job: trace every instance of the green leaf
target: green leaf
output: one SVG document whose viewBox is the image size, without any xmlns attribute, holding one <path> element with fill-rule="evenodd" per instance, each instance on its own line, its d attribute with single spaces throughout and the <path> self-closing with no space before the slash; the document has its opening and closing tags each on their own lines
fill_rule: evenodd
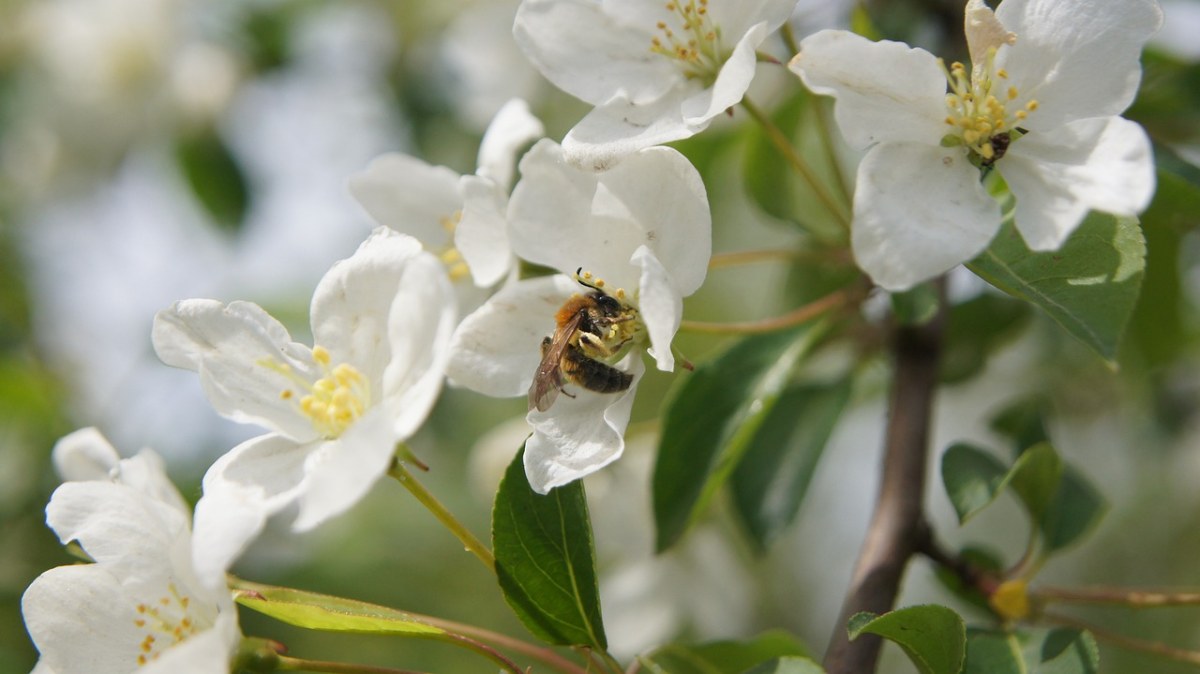
<svg viewBox="0 0 1200 674">
<path fill-rule="evenodd" d="M 1011 223 L 1005 224 L 989 248 L 967 266 L 994 286 L 1016 297 L 1037 305 L 1070 332 L 1111 363 L 1115 363 L 1118 344 L 1138 299 L 1145 268 L 1145 243 L 1136 219 L 1092 212 L 1058 251 L 1038 253 L 1029 250 Z"/>
<path fill-rule="evenodd" d="M 988 451 L 966 443 L 957 443 L 946 450 L 942 457 L 941 470 L 944 485 L 948 496 L 958 515 L 960 522 L 964 524 L 978 512 L 993 502 L 1005 485 L 1010 471 Z"/>
<path fill-rule="evenodd" d="M 1051 504 L 1042 520 L 1041 528 L 1047 554 L 1057 552 L 1071 545 L 1095 527 L 1107 509 L 1106 501 L 1084 477 L 1068 465 L 1063 472 L 1061 481 Z"/>
<path fill-rule="evenodd" d="M 308 629 L 339 632 L 387 634 L 426 638 L 437 638 L 449 635 L 446 631 L 405 612 L 369 603 L 306 591 L 238 581 L 236 601 L 243 606 L 285 623 Z"/>
<path fill-rule="evenodd" d="M 1061 628 L 1052 631 L 1047 635 L 1043 643 L 1041 655 L 1041 663 L 1036 670 L 1037 674 L 1094 674 L 1099 671 L 1099 652 L 1095 639 L 1089 632 L 1076 629 Z"/>
<path fill-rule="evenodd" d="M 934 572 L 937 579 L 947 590 L 989 618 L 995 615 L 994 610 L 990 605 L 988 596 L 975 586 L 967 583 L 953 570 L 943 565 L 935 565 Z M 976 547 L 966 547 L 959 552 L 959 558 L 974 568 L 1001 576 L 1005 568 L 1000 556 L 993 551 Z"/>
<path fill-rule="evenodd" d="M 780 658 L 771 662 L 765 663 L 746 671 L 745 674 L 824 674 L 825 670 L 815 662 L 807 658 L 791 656 Z"/>
<path fill-rule="evenodd" d="M 941 303 L 939 293 L 933 283 L 925 283 L 905 292 L 893 293 L 890 296 L 893 314 L 901 325 L 914 326 L 925 324 L 936 316 Z"/>
<path fill-rule="evenodd" d="M 203 132 L 184 136 L 176 142 L 176 159 L 193 193 L 217 224 L 228 230 L 236 230 L 241 224 L 249 204 L 250 195 L 245 178 L 237 161 L 215 130 L 210 129 Z"/>
<path fill-rule="evenodd" d="M 948 384 L 962 382 L 980 373 L 986 364 L 989 355 L 1016 337 L 1028 324 L 1032 313 L 1029 305 L 1006 296 L 988 292 L 949 308 L 940 371 L 941 381 Z"/>
<path fill-rule="evenodd" d="M 1025 663 L 1020 642 L 1014 633 L 970 628 L 967 631 L 967 641 L 966 660 L 963 674 L 1029 674 Z"/>
<path fill-rule="evenodd" d="M 1039 525 L 1049 509 L 1058 490 L 1063 472 L 1063 464 L 1050 443 L 1041 443 L 1023 452 L 1014 464 L 1008 479 L 1014 491 L 1025 506 L 1033 521 Z"/>
<path fill-rule="evenodd" d="M 747 337 L 714 360 L 697 365 L 694 372 L 682 379 L 667 404 L 652 485 L 658 550 L 662 551 L 678 540 L 696 516 L 702 511 L 736 466 L 758 428 L 772 410 L 796 366 L 824 331 L 824 322 L 785 331 Z"/>
<path fill-rule="evenodd" d="M 748 446 L 730 479 L 734 508 L 761 552 L 795 519 L 829 437 L 850 398 L 851 384 L 849 379 L 829 385 L 796 385 L 786 389 L 748 442 Z"/>
<path fill-rule="evenodd" d="M 808 656 L 808 650 L 790 634 L 781 630 L 772 630 L 759 635 L 748 641 L 723 640 L 694 645 L 673 644 L 662 647 L 649 656 L 643 659 L 643 663 L 651 663 L 664 672 L 679 673 L 695 672 L 699 674 L 740 674 L 748 669 L 766 661 L 785 656 Z"/>
<path fill-rule="evenodd" d="M 497 577 L 506 601 L 522 622 L 536 637 L 553 644 L 589 646 L 603 651 L 607 648 L 602 622 L 596 574 L 592 530 L 582 482 L 578 481 L 554 489 L 547 495 L 536 494 L 529 485 L 523 469 L 523 448 L 509 466 L 498 490 L 493 511 L 492 533 Z"/>
<path fill-rule="evenodd" d="M 892 641 L 901 647 L 922 674 L 959 674 L 965 658 L 966 640 L 965 625 L 957 613 L 947 607 L 936 605 L 920 605 L 900 609 L 878 616 L 868 613 L 858 613 L 849 620 L 849 635 L 852 640 L 863 634 L 874 634 Z"/>
<path fill-rule="evenodd" d="M 1045 412 L 1050 402 L 1038 394 L 1017 400 L 999 412 L 990 422 L 991 429 L 1011 440 L 1013 444 L 1013 456 L 1018 456 L 1027 449 L 1037 444 L 1049 441 L 1049 435 L 1046 427 Z"/>
</svg>

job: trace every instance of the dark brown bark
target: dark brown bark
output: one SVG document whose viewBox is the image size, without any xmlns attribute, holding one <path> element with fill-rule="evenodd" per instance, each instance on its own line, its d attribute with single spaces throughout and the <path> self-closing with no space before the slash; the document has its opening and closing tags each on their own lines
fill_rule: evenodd
<svg viewBox="0 0 1200 674">
<path fill-rule="evenodd" d="M 944 317 L 940 316 L 923 326 L 897 328 L 892 343 L 895 365 L 889 407 L 881 480 L 875 508 L 824 662 L 828 674 L 867 674 L 875 670 L 881 644 L 880 638 L 868 634 L 850 642 L 846 627 L 849 618 L 859 612 L 885 613 L 893 608 L 903 574 L 924 533 L 923 502 L 932 404 L 937 384 Z"/>
</svg>

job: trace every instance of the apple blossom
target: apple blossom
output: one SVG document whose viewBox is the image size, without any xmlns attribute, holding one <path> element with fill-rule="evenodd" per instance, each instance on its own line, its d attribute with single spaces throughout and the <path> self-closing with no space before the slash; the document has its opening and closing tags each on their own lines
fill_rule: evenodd
<svg viewBox="0 0 1200 674">
<path fill-rule="evenodd" d="M 203 478 L 203 496 L 196 508 L 196 565 L 206 583 L 217 584 L 226 567 L 261 530 L 267 517 L 295 503 L 299 509 L 292 528 L 305 532 L 356 503 L 386 470 L 398 443 L 413 434 L 423 422 L 440 392 L 446 346 L 455 321 L 453 294 L 442 264 L 413 238 L 379 226 L 351 257 L 334 265 L 315 290 L 310 311 L 315 347 L 292 342 L 285 327 L 253 303 L 195 299 L 182 301 L 156 315 L 153 333 L 154 348 L 166 364 L 197 371 L 206 395 L 219 413 L 236 421 L 258 423 L 271 431 L 245 442 L 218 459 Z"/>
<path fill-rule="evenodd" d="M 415 236 L 429 249 L 439 254 L 454 280 L 464 279 L 469 275 L 480 288 L 493 285 L 509 272 L 513 261 L 504 214 L 512 183 L 517 151 L 543 134 L 542 123 L 529 112 L 528 105 L 520 99 L 513 99 L 504 105 L 493 119 L 481 142 L 475 175 L 461 176 L 449 168 L 430 165 L 417 158 L 397 153 L 386 154 L 374 159 L 365 170 L 350 179 L 350 191 L 378 223 Z"/>
<path fill-rule="evenodd" d="M 531 486 L 541 493 L 594 472 L 621 455 L 634 395 L 643 370 L 640 353 L 647 349 L 661 371 L 675 368 L 671 344 L 682 317 L 682 298 L 700 288 L 711 252 L 711 221 L 705 189 L 696 169 L 679 153 L 669 148 L 649 148 L 636 152 L 608 171 L 597 173 L 576 168 L 564 159 L 562 147 L 543 139 L 521 161 L 522 178 L 514 190 L 508 211 L 514 251 L 523 259 L 560 271 L 557 275 L 522 280 L 505 286 L 461 324 L 454 336 L 447 372 L 453 382 L 496 397 L 526 395 L 542 357 L 540 343 L 556 330 L 556 314 L 569 299 L 592 292 L 605 292 L 632 318 L 605 347 L 616 347 L 606 363 L 632 376 L 629 387 L 612 393 L 597 393 L 567 381 L 568 390 L 543 411 L 534 406 L 526 417 L 535 431 L 526 444 L 525 467 Z"/>
<path fill-rule="evenodd" d="M 1138 125 L 1118 116 L 1133 101 L 1141 76 L 1140 51 L 1161 23 L 1161 12 L 1155 0 L 1004 0 L 994 13 L 980 0 L 967 2 L 965 29 L 972 65 L 946 64 L 926 51 L 895 42 L 872 42 L 846 31 L 822 31 L 804 39 L 790 67 L 814 92 L 835 97 L 836 122 L 849 143 L 867 151 L 859 167 L 851 242 L 859 264 L 881 287 L 901 291 L 964 262 L 984 250 L 1001 224 L 1001 210 L 980 179 L 995 169 L 1015 198 L 1015 226 L 1033 251 L 1057 250 L 1091 209 L 1128 216 L 1143 210 L 1154 192 L 1154 170 L 1149 139 Z"/>
<path fill-rule="evenodd" d="M 214 588 L 201 584 L 192 566 L 190 513 L 176 489 L 169 482 L 156 455 L 147 449 L 130 459 L 119 460 L 115 451 L 95 429 L 83 429 L 62 439 L 55 448 L 56 463 L 67 474 L 80 479 L 58 487 L 47 506 L 47 522 L 64 544 L 74 541 L 95 561 L 91 564 L 63 566 L 45 572 L 32 583 L 21 600 L 27 630 L 41 654 L 37 671 L 96 674 L 157 673 L 213 674 L 228 672 L 241 637 L 231 596 L 224 584 Z"/>
<path fill-rule="evenodd" d="M 599 170 L 634 150 L 689 137 L 705 129 L 713 118 L 741 101 L 755 73 L 758 46 L 789 18 L 797 0 L 755 0 L 751 3 L 725 0 L 523 0 L 514 22 L 514 35 L 520 47 L 547 79 L 564 91 L 596 107 L 567 134 L 562 144 L 570 161 Z"/>
</svg>

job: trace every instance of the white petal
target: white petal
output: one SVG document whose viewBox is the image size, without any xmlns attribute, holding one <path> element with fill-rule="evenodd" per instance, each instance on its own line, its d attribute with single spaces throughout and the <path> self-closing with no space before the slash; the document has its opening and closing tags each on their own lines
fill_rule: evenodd
<svg viewBox="0 0 1200 674">
<path fill-rule="evenodd" d="M 1150 142 L 1144 130 L 1136 123 L 1117 117 L 1078 121 L 1046 133 L 1033 132 L 1017 140 L 997 164 L 1016 199 L 1015 224 L 1032 250 L 1053 250 L 1060 246 L 1091 209 L 1125 216 L 1139 213 L 1148 205 L 1155 188 L 1155 171 Z"/>
<path fill-rule="evenodd" d="M 33 581 L 22 597 L 22 610 L 27 631 L 41 654 L 41 663 L 57 674 L 128 674 L 137 670 L 136 658 L 145 633 L 135 626 L 137 598 L 131 597 L 118 578 L 112 575 L 108 568 L 97 564 L 58 567 L 47 571 Z"/>
<path fill-rule="evenodd" d="M 983 0 L 968 0 L 964 13 L 964 28 L 973 70 L 983 68 L 986 64 L 988 50 L 994 48 L 998 50 L 1001 46 L 1014 44 L 1016 36 L 1005 27 Z"/>
<path fill-rule="evenodd" d="M 52 451 L 52 460 L 61 479 L 65 481 L 109 480 L 120 459 L 117 452 L 97 428 L 87 427 L 70 433 L 57 441 Z"/>
<path fill-rule="evenodd" d="M 653 21 L 637 22 L 638 17 L 607 12 L 597 3 L 590 0 L 524 0 L 518 10 L 513 29 L 514 38 L 537 69 L 558 88 L 592 105 L 601 105 L 618 94 L 638 104 L 655 100 L 684 80 L 672 61 L 650 51 L 651 32 L 655 30 Z"/>
<path fill-rule="evenodd" d="M 416 239 L 385 227 L 375 229 L 352 256 L 336 263 L 322 278 L 314 292 L 310 310 L 314 343 L 329 350 L 333 364 L 350 363 L 370 380 L 372 397 L 382 395 L 382 375 L 392 357 L 388 335 L 388 317 L 400 286 L 400 281 L 408 265 L 418 256 L 425 255 Z"/>
<path fill-rule="evenodd" d="M 188 537 L 188 523 L 186 513 L 126 485 L 96 481 L 63 483 L 53 494 L 46 510 L 48 524 L 65 544 L 73 540 L 80 544 L 92 559 L 111 566 L 118 575 L 151 579 L 170 575 L 172 555 L 178 545 Z"/>
<path fill-rule="evenodd" d="M 300 440 L 313 437 L 314 433 L 310 422 L 279 398 L 281 393 L 293 383 L 265 364 L 273 362 L 290 368 L 306 378 L 315 380 L 310 348 L 291 341 L 286 328 L 257 305 L 246 302 L 235 302 L 225 305 L 214 300 L 193 299 L 181 301 L 156 315 L 152 335 L 154 347 L 159 357 L 168 365 L 198 371 L 205 394 L 219 413 L 238 422 L 258 424 Z"/>
<path fill-rule="evenodd" d="M 462 207 L 457 188 L 459 174 L 445 167 L 431 165 L 417 158 L 397 153 L 389 153 L 376 158 L 363 171 L 352 176 L 349 181 L 349 190 L 377 223 L 416 237 L 427 247 L 437 250 L 447 245 L 450 235 L 443 223 Z"/>
<path fill-rule="evenodd" d="M 216 626 L 195 635 L 163 652 L 160 657 L 137 670 L 137 674 L 228 674 L 240 640 L 240 634 L 237 630 L 236 612 L 231 610 L 220 615 Z M 233 630 L 226 628 L 227 623 Z"/>
<path fill-rule="evenodd" d="M 734 2 L 711 2 L 708 8 L 714 24 L 720 27 L 724 36 L 743 35 L 760 22 L 766 23 L 767 34 L 774 32 L 790 17 L 797 4 L 797 0 L 738 0 Z"/>
<path fill-rule="evenodd" d="M 463 199 L 462 216 L 454 233 L 454 243 L 470 270 L 475 286 L 486 287 L 493 285 L 506 275 L 513 264 L 513 254 L 509 240 L 507 214 L 508 199 L 491 180 L 475 176 L 464 176 L 459 184 Z"/>
<path fill-rule="evenodd" d="M 218 459 L 204 476 L 204 495 L 196 505 L 193 540 L 193 564 L 197 575 L 207 588 L 223 587 L 226 571 L 262 529 L 268 517 L 282 510 L 296 500 L 304 486 L 306 461 L 309 454 L 320 446 L 321 441 L 300 445 L 280 435 L 270 434 L 246 441 Z"/>
<path fill-rule="evenodd" d="M 1141 77 L 1140 52 L 1149 38 L 1161 26 L 1162 14 L 1155 0 L 1090 0 L 1086 2 L 1065 2 L 1061 0 L 1004 0 L 995 13 L 1006 28 L 1017 35 L 1016 44 L 1000 53 L 997 63 L 1009 72 L 1008 85 L 1016 87 L 1020 94 L 1017 105 L 1035 98 L 1040 106 L 1021 125 L 1030 129 L 1051 129 L 1077 119 L 1115 115 L 1127 108 L 1135 96 Z"/>
<path fill-rule="evenodd" d="M 447 374 L 452 383 L 495 397 L 525 396 L 541 359 L 540 346 L 543 338 L 551 335 L 555 328 L 555 314 L 565 301 L 581 290 L 579 284 L 565 276 L 556 275 L 518 281 L 502 288 L 480 308 L 463 320 L 452 337 Z"/>
<path fill-rule="evenodd" d="M 388 338 L 391 344 L 392 358 L 383 374 L 383 398 L 380 403 L 392 424 L 392 445 L 411 436 L 426 419 L 440 392 L 451 338 L 457 319 L 453 290 L 440 261 L 428 254 L 423 254 L 410 261 L 405 269 L 388 316 Z"/>
<path fill-rule="evenodd" d="M 679 327 L 682 315 L 682 297 L 670 276 L 659 261 L 647 247 L 643 246 L 635 252 L 632 261 L 643 269 L 638 298 L 638 306 L 651 343 L 649 354 L 655 358 L 658 369 L 665 371 L 674 371 L 674 359 L 671 343 Z"/>
<path fill-rule="evenodd" d="M 511 189 L 517 157 L 517 151 L 544 135 L 544 127 L 540 120 L 531 113 L 527 103 L 520 99 L 511 99 L 496 114 L 483 136 L 478 154 L 476 174 L 491 181 L 506 193 Z"/>
<path fill-rule="evenodd" d="M 190 517 L 191 510 L 177 488 L 170 480 L 165 471 L 165 464 L 158 454 L 148 449 L 143 449 L 136 456 L 119 461 L 118 469 L 118 481 L 170 506 Z"/>
<path fill-rule="evenodd" d="M 375 408 L 359 419 L 338 439 L 323 443 L 309 455 L 304 470 L 308 479 L 299 496 L 299 512 L 293 524 L 293 530 L 300 532 L 311 530 L 328 519 L 344 512 L 361 500 L 387 469 L 395 450 L 396 439 L 392 431 L 392 421 L 382 408 Z"/>
<path fill-rule="evenodd" d="M 682 106 L 686 97 L 695 96 L 700 99 L 699 108 L 706 108 L 712 94 L 694 87 L 681 87 L 656 99 L 643 102 L 635 102 L 623 96 L 617 96 L 596 107 L 571 129 L 563 140 L 563 148 L 567 161 L 573 165 L 595 171 L 606 170 L 628 155 L 642 149 L 690 137 L 706 128 L 709 122 L 708 118 L 693 124 L 684 119 Z"/>
<path fill-rule="evenodd" d="M 903 291 L 972 258 L 984 249 L 999 228 L 1000 208 L 981 186 L 977 169 L 969 164 L 962 150 L 907 143 L 883 143 L 869 150 L 859 167 L 854 204 L 852 243 L 857 263 L 878 284 L 890 291 Z"/>
<path fill-rule="evenodd" d="M 937 144 L 945 133 L 945 106 L 946 80 L 934 56 L 924 50 L 911 48 L 906 44 L 888 41 L 872 42 L 848 31 L 824 30 L 805 38 L 800 45 L 801 51 L 790 61 L 789 68 L 801 78 L 807 87 L 816 93 L 836 97 L 835 118 L 848 143 L 859 149 L 883 141 Z"/>
<path fill-rule="evenodd" d="M 556 145 L 543 140 L 522 160 L 522 178 L 513 193 L 509 211 L 514 252 L 523 258 L 570 274 L 580 267 L 604 279 L 610 288 L 635 289 L 642 271 L 630 262 L 633 253 L 644 244 L 655 253 L 684 295 L 694 292 L 703 280 L 711 250 L 711 222 L 706 193 L 698 173 L 682 155 L 670 148 L 649 148 L 628 157 L 601 174 L 575 169 L 563 161 Z"/>
<path fill-rule="evenodd" d="M 544 494 L 554 487 L 563 485 L 595 472 L 620 457 L 624 448 L 624 433 L 628 423 L 635 393 L 645 368 L 636 350 L 619 363 L 618 368 L 631 374 L 635 377 L 630 388 L 620 393 L 598 394 L 568 383 L 568 391 L 577 397 L 561 394 L 546 412 L 532 411 L 526 416 L 535 433 L 527 440 L 524 458 L 526 474 L 531 486 L 536 492 Z"/>
<path fill-rule="evenodd" d="M 754 77 L 757 63 L 757 49 L 766 38 L 770 30 L 766 22 L 762 22 L 753 26 L 739 41 L 721 69 L 713 86 L 691 96 L 683 101 L 681 108 L 684 122 L 691 126 L 706 125 L 711 119 L 740 102 Z"/>
</svg>

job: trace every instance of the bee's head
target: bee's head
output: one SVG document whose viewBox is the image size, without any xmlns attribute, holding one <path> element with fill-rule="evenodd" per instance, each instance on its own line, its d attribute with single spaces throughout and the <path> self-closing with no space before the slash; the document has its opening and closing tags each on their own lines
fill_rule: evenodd
<svg viewBox="0 0 1200 674">
<path fill-rule="evenodd" d="M 597 291 L 590 293 L 590 297 L 595 301 L 596 305 L 603 315 L 610 317 L 614 317 L 620 315 L 623 310 L 623 306 L 620 301 L 604 292 L 598 289 Z"/>
</svg>

